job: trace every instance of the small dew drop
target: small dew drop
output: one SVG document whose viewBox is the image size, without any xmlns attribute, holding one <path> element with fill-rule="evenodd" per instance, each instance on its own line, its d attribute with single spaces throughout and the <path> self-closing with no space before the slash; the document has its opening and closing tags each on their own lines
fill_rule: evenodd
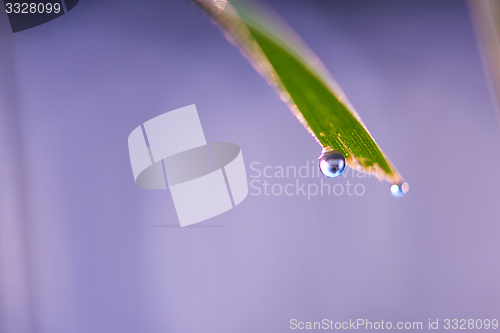
<svg viewBox="0 0 500 333">
<path fill-rule="evenodd" d="M 227 4 L 227 0 L 215 0 L 214 3 L 214 4 L 218 9 L 220 14 L 220 11 L 224 10 Z"/>
<path fill-rule="evenodd" d="M 404 182 L 400 184 L 393 184 L 391 187 L 391 192 L 394 197 L 400 198 L 404 196 L 408 191 L 409 190 L 409 186 L 407 182 Z"/>
<path fill-rule="evenodd" d="M 325 137 L 326 136 L 324 132 L 321 132 L 319 133 L 321 137 Z"/>
<path fill-rule="evenodd" d="M 331 151 L 325 152 L 319 157 L 319 166 L 322 173 L 326 176 L 331 178 L 335 178 L 341 176 L 345 170 L 346 166 L 345 156 L 341 152 L 337 151 Z"/>
<path fill-rule="evenodd" d="M 289 102 L 291 97 L 290 93 L 289 93 L 285 91 L 284 91 L 280 93 L 280 98 L 284 103 Z"/>
</svg>

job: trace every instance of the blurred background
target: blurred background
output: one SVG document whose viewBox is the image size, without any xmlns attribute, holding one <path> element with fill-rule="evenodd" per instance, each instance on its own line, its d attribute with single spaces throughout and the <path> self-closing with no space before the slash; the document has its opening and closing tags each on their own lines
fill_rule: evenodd
<svg viewBox="0 0 500 333">
<path fill-rule="evenodd" d="M 425 332 L 428 320 L 461 319 L 500 319 L 500 212 L 499 197 L 500 133 L 466 2 L 450 0 L 267 1 L 320 57 L 344 91 L 381 147 L 411 186 L 406 198 L 396 199 L 390 193 L 388 184 L 372 178 L 350 180 L 366 187 L 362 196 L 251 196 L 233 210 L 191 227 L 180 228 L 169 191 L 142 190 L 133 181 L 126 139 L 134 127 L 162 113 L 195 103 L 208 141 L 230 141 L 241 146 L 249 177 L 255 174 L 248 166 L 255 161 L 264 166 L 302 166 L 318 158 L 321 148 L 250 65 L 191 3 L 187 1 L 87 0 L 54 21 L 13 35 L 5 15 L 0 15 L 0 333 L 199 332 L 289 332 L 291 319 L 306 321 L 364 319 L 375 321 L 423 321 Z M 345 184 L 348 178 L 326 181 Z M 285 184 L 296 180 L 269 180 Z"/>
</svg>

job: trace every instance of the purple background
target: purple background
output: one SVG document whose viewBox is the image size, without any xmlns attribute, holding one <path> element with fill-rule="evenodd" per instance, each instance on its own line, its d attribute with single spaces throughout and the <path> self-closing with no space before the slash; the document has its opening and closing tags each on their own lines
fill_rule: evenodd
<svg viewBox="0 0 500 333">
<path fill-rule="evenodd" d="M 465 3 L 458 1 L 270 1 L 271 6 L 282 15 L 324 62 L 352 102 L 378 143 L 410 184 L 410 193 L 403 199 L 392 198 L 388 184 L 365 178 L 366 195 L 306 198 L 299 196 L 250 196 L 237 208 L 193 227 L 180 228 L 169 192 L 138 189 L 133 180 L 126 140 L 133 128 L 156 115 L 195 103 L 208 141 L 228 141 L 240 144 L 247 167 L 256 160 L 263 165 L 300 166 L 319 157 L 320 147 L 250 65 L 192 5 L 185 1 L 106 1 L 83 1 L 67 15 L 31 30 L 11 34 L 6 15 L 0 17 L 0 332 L 74 333 L 148 332 L 287 332 L 292 318 L 302 321 L 365 319 L 373 321 L 421 321 L 451 319 L 500 318 L 500 213 L 499 196 L 500 134 Z"/>
</svg>

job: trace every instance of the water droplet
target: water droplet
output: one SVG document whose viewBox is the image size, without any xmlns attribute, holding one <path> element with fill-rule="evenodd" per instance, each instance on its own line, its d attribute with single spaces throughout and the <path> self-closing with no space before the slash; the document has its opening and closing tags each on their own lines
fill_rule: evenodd
<svg viewBox="0 0 500 333">
<path fill-rule="evenodd" d="M 320 132 L 320 136 L 323 137 L 325 137 L 326 136 L 324 132 Z"/>
<path fill-rule="evenodd" d="M 346 163 L 345 158 L 341 152 L 337 151 L 330 151 L 322 153 L 319 159 L 319 166 L 322 173 L 326 176 L 332 178 L 339 177 L 345 171 Z"/>
<path fill-rule="evenodd" d="M 393 184 L 391 187 L 391 192 L 394 197 L 400 198 L 404 196 L 408 191 L 409 190 L 409 186 L 407 182 L 404 182 L 400 184 Z"/>
<path fill-rule="evenodd" d="M 280 98 L 284 103 L 285 101 L 285 103 L 290 101 L 291 97 L 290 93 L 289 93 L 285 91 L 284 91 L 280 93 Z"/>
</svg>

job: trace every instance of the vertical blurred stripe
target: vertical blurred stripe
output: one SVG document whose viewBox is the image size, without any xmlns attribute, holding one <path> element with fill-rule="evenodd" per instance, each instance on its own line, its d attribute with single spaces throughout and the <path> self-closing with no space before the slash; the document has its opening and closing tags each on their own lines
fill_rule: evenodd
<svg viewBox="0 0 500 333">
<path fill-rule="evenodd" d="M 467 0 L 473 26 L 482 60 L 496 112 L 498 122 L 500 126 L 500 34 L 500 0 Z"/>
<path fill-rule="evenodd" d="M 13 53 L 13 35 L 4 16 L 0 20 L 0 332 L 4 333 L 33 332 L 32 308 L 32 304 L 30 288 L 29 259 L 28 237 L 24 206 L 23 161 L 22 147 L 20 138 L 19 109 L 15 61 Z"/>
<path fill-rule="evenodd" d="M 23 82 L 20 78 L 17 71 L 20 65 L 16 57 L 16 35 L 11 32 L 6 17 L 0 17 L 0 333 L 58 333 L 75 332 L 74 287 L 69 245 L 58 179 L 57 159 L 60 148 L 54 144 L 60 139 L 56 136 L 44 135 L 32 141 L 23 140 L 29 135 L 26 131 L 34 130 L 22 116 L 22 94 L 30 93 L 21 89 Z M 35 128 L 39 128 L 40 124 L 34 123 Z"/>
</svg>

